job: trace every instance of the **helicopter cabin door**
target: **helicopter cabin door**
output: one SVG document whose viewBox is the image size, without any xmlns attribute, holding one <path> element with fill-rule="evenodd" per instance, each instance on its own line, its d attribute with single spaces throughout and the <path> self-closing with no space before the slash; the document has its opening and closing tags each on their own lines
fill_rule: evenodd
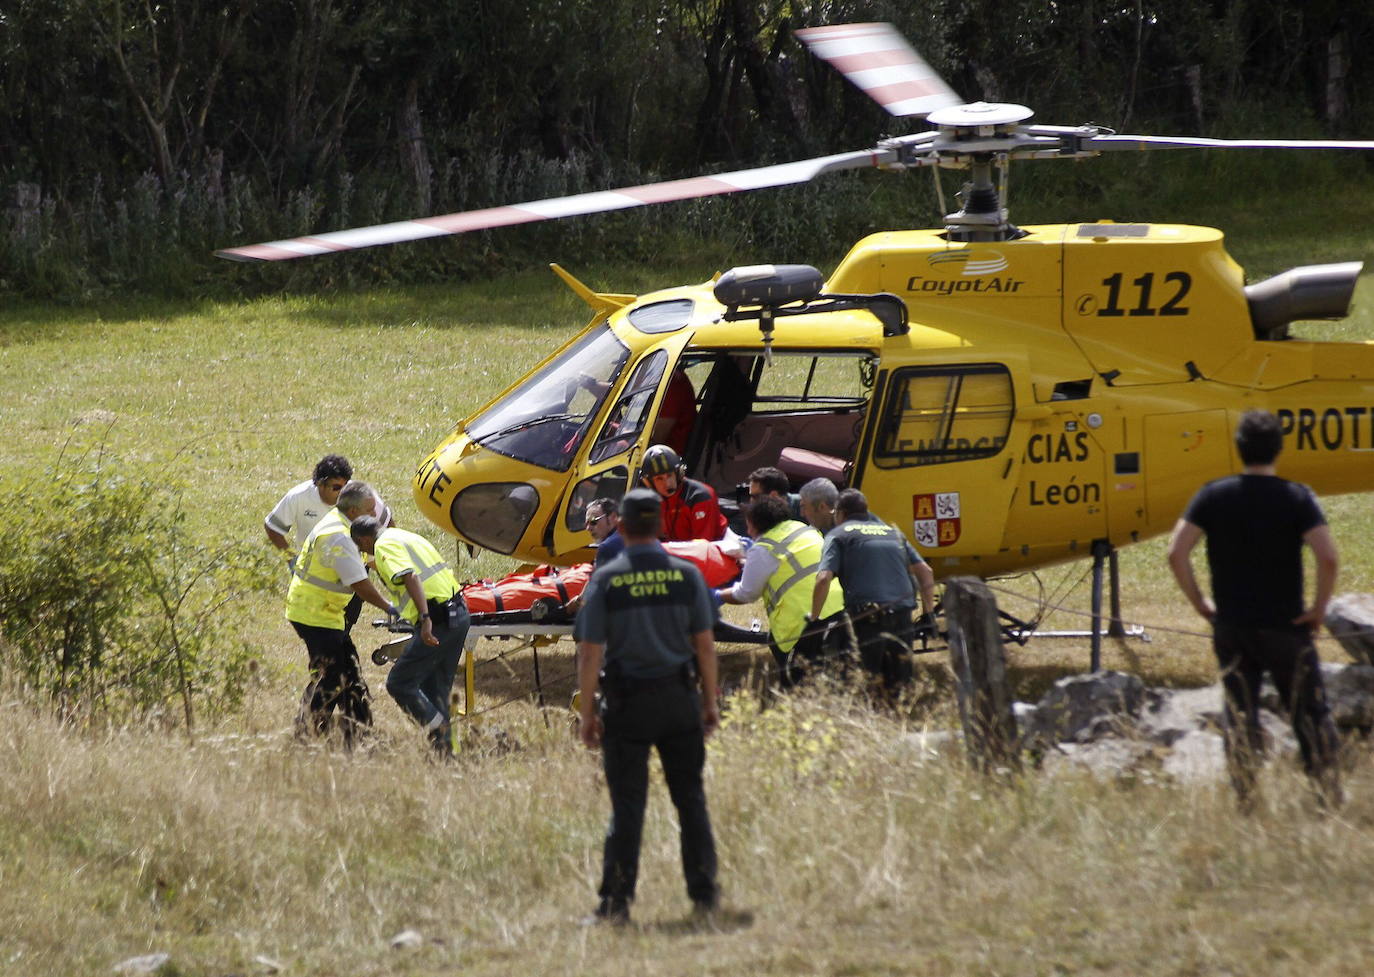
<svg viewBox="0 0 1374 977">
<path fill-rule="evenodd" d="M 1192 495 L 1206 480 L 1237 470 L 1239 463 L 1232 441 L 1232 425 L 1224 408 L 1149 415 L 1144 421 L 1145 471 L 1145 504 L 1148 530 L 1154 532 L 1167 531 L 1182 513 Z"/>
<path fill-rule="evenodd" d="M 865 492 L 872 512 L 903 529 L 938 574 L 983 572 L 979 556 L 998 553 L 1009 506 L 1017 487 L 1016 466 L 1018 451 L 1012 447 L 1017 403 L 1030 403 L 1025 355 L 973 361 L 923 354 L 918 361 L 881 370 L 875 388 L 876 410 L 865 438 L 865 456 L 857 463 L 854 484 Z"/>
<path fill-rule="evenodd" d="M 618 500 L 628 488 L 651 436 L 679 356 L 693 335 L 685 330 L 645 349 L 621 373 L 619 389 L 608 399 L 609 407 L 579 452 L 547 539 L 552 553 L 563 556 L 562 562 L 591 559 L 594 554 L 585 524 L 585 508 L 594 498 L 607 497 Z"/>
</svg>

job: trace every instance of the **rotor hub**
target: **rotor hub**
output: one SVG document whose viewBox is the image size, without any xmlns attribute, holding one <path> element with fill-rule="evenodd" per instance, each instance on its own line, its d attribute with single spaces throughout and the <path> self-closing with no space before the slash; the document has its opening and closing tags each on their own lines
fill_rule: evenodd
<svg viewBox="0 0 1374 977">
<path fill-rule="evenodd" d="M 927 117 L 928 122 L 942 129 L 959 130 L 978 129 L 977 135 L 984 136 L 993 135 L 996 128 L 1017 125 L 1035 114 L 1028 107 L 1012 103 L 989 103 L 980 101 L 967 104 L 950 106 L 931 112 Z"/>
</svg>

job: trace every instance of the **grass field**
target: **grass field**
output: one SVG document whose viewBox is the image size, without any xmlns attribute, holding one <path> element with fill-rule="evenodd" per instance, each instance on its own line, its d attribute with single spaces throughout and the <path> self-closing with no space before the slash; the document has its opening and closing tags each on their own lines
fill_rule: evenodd
<svg viewBox="0 0 1374 977">
<path fill-rule="evenodd" d="M 239 634 L 262 651 L 259 679 L 243 712 L 194 738 L 139 727 L 89 734 L 59 726 L 8 685 L 0 698 L 0 974 L 106 973 L 121 959 L 167 951 L 166 975 L 295 974 L 581 973 L 830 974 L 1354 974 L 1366 971 L 1374 940 L 1361 920 L 1374 864 L 1374 776 L 1361 748 L 1350 776 L 1352 801 L 1337 817 L 1315 815 L 1294 772 L 1280 765 L 1267 776 L 1265 808 L 1252 821 L 1237 820 L 1227 790 L 1139 778 L 1125 785 L 1030 774 L 1009 786 L 984 783 L 921 736 L 952 725 L 950 682 L 938 655 L 924 663 L 919 707 L 900 717 L 874 715 L 829 690 L 760 712 L 749 693 L 766 667 L 763 657 L 733 652 L 725 661 L 728 683 L 741 691 L 712 750 L 708 783 L 732 918 L 717 933 L 687 926 L 671 816 L 661 789 L 652 798 L 637 926 L 625 933 L 583 929 L 575 921 L 591 907 L 607 804 L 595 761 L 574 744 L 566 711 L 530 703 L 530 656 L 492 642 L 479 649 L 481 704 L 492 708 L 457 765 L 432 767 L 368 663 L 381 726 L 376 747 L 355 756 L 295 745 L 288 730 L 305 663 L 277 599 L 259 598 L 232 609 Z M 264 512 L 327 451 L 340 451 L 397 508 L 402 525 L 422 526 L 408 492 L 412 467 L 458 421 L 580 326 L 585 309 L 542 269 L 488 283 L 193 306 L 135 302 L 96 308 L 9 307 L 0 312 L 0 472 L 35 479 L 62 453 L 96 449 L 139 471 L 185 477 L 194 487 L 192 527 L 215 538 L 261 539 Z M 1125 616 L 1152 629 L 1152 642 L 1109 643 L 1105 662 L 1157 684 L 1202 685 L 1214 677 L 1202 628 L 1175 593 L 1157 540 L 1122 552 Z M 1048 627 L 1084 627 L 1086 563 L 1002 582 L 1005 607 L 1028 615 L 1042 599 L 1065 608 L 1045 619 Z M 1369 590 L 1374 567 L 1368 495 L 1325 501 L 1347 563 L 1340 590 Z M 1087 668 L 1085 642 L 1040 640 L 1011 653 L 1019 695 L 1033 699 L 1058 676 Z M 1306 240 L 1251 245 L 1263 270 L 1368 251 L 1352 225 L 1308 251 Z M 676 270 L 572 268 L 594 287 L 619 291 L 710 275 L 706 264 Z M 571 649 L 564 643 L 541 654 L 550 703 L 567 701 Z M 490 555 L 461 562 L 460 577 L 500 574 L 510 562 Z M 1363 307 L 1342 333 L 1374 337 L 1374 314 Z M 408 927 L 423 935 L 420 947 L 392 950 L 389 938 Z"/>
</svg>

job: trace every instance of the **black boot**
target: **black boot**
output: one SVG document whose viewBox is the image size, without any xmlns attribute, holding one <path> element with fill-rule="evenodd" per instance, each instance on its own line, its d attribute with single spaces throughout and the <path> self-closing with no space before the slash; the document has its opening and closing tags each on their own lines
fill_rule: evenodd
<svg viewBox="0 0 1374 977">
<path fill-rule="evenodd" d="M 451 729 L 449 722 L 445 722 L 429 732 L 428 737 L 431 748 L 440 759 L 447 759 L 453 756 Z"/>
</svg>

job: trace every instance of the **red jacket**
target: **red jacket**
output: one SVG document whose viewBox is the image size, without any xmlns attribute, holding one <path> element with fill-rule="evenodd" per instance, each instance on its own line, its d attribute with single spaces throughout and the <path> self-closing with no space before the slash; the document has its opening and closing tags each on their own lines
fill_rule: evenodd
<svg viewBox="0 0 1374 977">
<path fill-rule="evenodd" d="M 662 501 L 662 511 L 661 538 L 668 541 L 678 541 L 694 539 L 719 540 L 724 537 L 727 527 L 727 521 L 720 511 L 715 491 L 710 486 L 693 479 L 685 478 L 676 493 Z"/>
</svg>

